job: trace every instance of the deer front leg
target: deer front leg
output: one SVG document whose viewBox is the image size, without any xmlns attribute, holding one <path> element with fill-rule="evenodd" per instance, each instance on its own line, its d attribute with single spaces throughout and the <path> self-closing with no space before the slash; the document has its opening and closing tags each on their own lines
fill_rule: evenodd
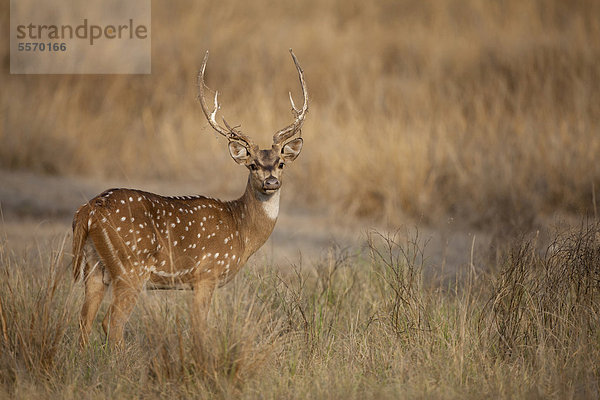
<svg viewBox="0 0 600 400">
<path fill-rule="evenodd" d="M 204 330 L 206 326 L 207 317 L 216 283 L 211 280 L 204 280 L 194 284 L 194 306 L 192 318 L 192 322 L 195 323 L 199 330 Z"/>
</svg>

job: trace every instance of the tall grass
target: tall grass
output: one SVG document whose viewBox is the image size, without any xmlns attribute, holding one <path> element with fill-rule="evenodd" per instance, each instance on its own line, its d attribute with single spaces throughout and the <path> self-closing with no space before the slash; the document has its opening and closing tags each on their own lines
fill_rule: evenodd
<svg viewBox="0 0 600 400">
<path fill-rule="evenodd" d="M 205 331 L 198 330 L 189 311 L 189 292 L 144 292 L 126 329 L 124 348 L 107 348 L 97 323 L 90 346 L 81 350 L 78 345 L 77 313 L 81 304 L 82 289 L 71 282 L 61 242 L 53 245 L 52 255 L 38 259 L 10 254 L 2 242 L 0 293 L 0 393 L 13 398 L 46 398 L 55 394 L 63 398 L 110 398 L 133 397 L 156 398 L 424 398 L 598 398 L 599 392 L 600 327 L 598 289 L 600 242 L 600 225 L 588 223 L 575 230 L 557 233 L 546 254 L 535 253 L 531 240 L 521 240 L 485 275 L 467 265 L 466 279 L 452 284 L 423 277 L 422 265 L 427 259 L 427 251 L 417 236 L 403 243 L 393 236 L 372 234 L 368 253 L 354 255 L 335 248 L 320 263 L 279 270 L 268 268 L 245 269 L 231 284 L 217 291 Z"/>
<path fill-rule="evenodd" d="M 600 235 L 597 225 L 585 223 L 577 230 L 560 234 L 548 248 L 545 255 L 536 254 L 534 241 L 527 240 L 514 247 L 507 255 L 493 290 L 494 294 L 488 306 L 493 317 L 492 323 L 488 320 L 486 326 L 494 328 L 500 352 L 507 355 L 529 353 L 534 357 L 541 346 L 552 349 L 559 347 L 578 348 L 584 342 L 598 335 L 598 326 L 600 307 Z"/>
<path fill-rule="evenodd" d="M 303 133 L 307 143 L 301 157 L 290 170 L 286 185 L 301 199 L 353 215 L 398 222 L 407 214 L 430 222 L 448 213 L 483 226 L 499 224 L 517 228 L 530 227 L 538 217 L 554 211 L 590 211 L 600 184 L 600 134 L 600 3 L 594 0 L 506 1 L 499 3 L 481 0 L 422 2 L 412 0 L 367 2 L 338 0 L 291 2 L 260 0 L 247 5 L 229 1 L 153 3 L 152 40 L 153 59 L 151 76 L 8 76 L 8 61 L 2 64 L 0 103 L 3 111 L 0 127 L 0 166 L 60 174 L 109 175 L 123 177 L 165 177 L 213 182 L 229 193 L 243 185 L 243 173 L 229 161 L 223 140 L 215 140 L 195 100 L 195 76 L 206 48 L 211 51 L 208 69 L 208 86 L 220 90 L 224 116 L 266 145 L 272 133 L 290 121 L 287 89 L 299 90 L 287 49 L 293 47 L 305 70 L 311 98 L 310 112 Z M 8 60 L 8 43 L 0 43 L 0 53 Z M 8 26 L 8 12 L 3 12 L 1 21 Z"/>
</svg>

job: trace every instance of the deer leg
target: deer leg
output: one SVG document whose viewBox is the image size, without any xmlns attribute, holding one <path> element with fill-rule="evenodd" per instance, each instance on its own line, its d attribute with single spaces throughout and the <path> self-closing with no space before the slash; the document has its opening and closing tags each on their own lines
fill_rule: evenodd
<svg viewBox="0 0 600 400">
<path fill-rule="evenodd" d="M 81 312 L 79 323 L 81 336 L 80 339 L 80 344 L 82 347 L 87 345 L 94 320 L 105 294 L 106 286 L 103 281 L 103 273 L 100 267 L 99 261 L 95 261 L 94 266 L 90 269 L 88 264 L 86 263 L 85 267 L 88 272 L 85 277 L 85 297 Z"/>
<path fill-rule="evenodd" d="M 194 321 L 199 329 L 205 329 L 206 325 L 207 317 L 215 287 L 215 282 L 205 280 L 194 285 L 194 312 L 191 320 Z"/>
<path fill-rule="evenodd" d="M 105 316 L 102 323 L 104 331 L 107 337 L 109 344 L 114 345 L 118 345 L 122 343 L 124 326 L 128 319 L 134 307 L 143 285 L 138 282 L 128 282 L 124 280 L 116 280 L 113 284 L 113 299 L 108 311 Z"/>
</svg>

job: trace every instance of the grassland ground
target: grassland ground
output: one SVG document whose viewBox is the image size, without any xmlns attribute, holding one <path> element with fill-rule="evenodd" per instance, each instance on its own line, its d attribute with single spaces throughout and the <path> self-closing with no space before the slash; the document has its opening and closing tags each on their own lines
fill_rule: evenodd
<svg viewBox="0 0 600 400">
<path fill-rule="evenodd" d="M 3 171 L 3 182 L 15 181 L 18 185 L 5 184 L 0 194 L 4 212 L 0 250 L 0 328 L 0 394 L 12 398 L 132 398 L 232 398 L 570 398 L 597 398 L 599 391 L 600 326 L 599 322 L 600 226 L 592 221 L 555 230 L 547 228 L 548 236 L 531 234 L 505 244 L 491 256 L 485 244 L 473 245 L 484 232 L 465 237 L 456 248 L 448 250 L 453 241 L 446 243 L 446 253 L 462 253 L 464 260 L 430 256 L 441 241 L 430 240 L 436 229 L 410 227 L 395 234 L 355 229 L 356 236 L 348 235 L 352 224 L 333 230 L 328 215 L 309 209 L 288 211 L 282 206 L 281 229 L 266 250 L 256 256 L 231 284 L 218 290 L 210 312 L 208 330 L 198 330 L 190 313 L 191 296 L 186 291 L 144 292 L 126 329 L 126 347 L 117 350 L 106 347 L 99 321 L 107 306 L 103 305 L 88 348 L 79 350 L 77 317 L 82 302 L 83 288 L 71 280 L 70 263 L 69 211 L 82 199 L 66 188 L 83 188 L 83 196 L 98 189 L 79 180 Z M 164 183 L 165 188 L 188 194 L 186 184 Z M 307 233 L 294 236 L 297 220 L 305 221 Z M 138 183 L 149 188 L 158 183 Z"/>
</svg>

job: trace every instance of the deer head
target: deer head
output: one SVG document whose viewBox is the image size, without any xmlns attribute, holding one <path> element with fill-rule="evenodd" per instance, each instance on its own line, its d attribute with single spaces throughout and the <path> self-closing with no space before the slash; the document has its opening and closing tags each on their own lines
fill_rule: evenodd
<svg viewBox="0 0 600 400">
<path fill-rule="evenodd" d="M 304 100 L 302 108 L 297 108 L 290 92 L 289 97 L 295 119 L 291 124 L 280 130 L 273 135 L 273 143 L 270 149 L 259 149 L 249 136 L 242 133 L 238 127 L 231 127 L 223 117 L 223 127 L 216 120 L 216 115 L 220 107 L 218 101 L 218 90 L 215 93 L 212 111 L 208 108 L 204 94 L 205 85 L 204 80 L 204 74 L 209 54 L 207 50 L 198 78 L 198 96 L 204 113 L 209 123 L 214 130 L 228 139 L 229 153 L 235 162 L 248 168 L 250 172 L 249 183 L 256 192 L 268 195 L 273 194 L 278 191 L 281 186 L 283 170 L 286 164 L 296 159 L 302 149 L 303 141 L 301 137 L 301 130 L 308 108 L 308 96 L 303 72 L 294 53 L 289 49 L 298 73 Z"/>
</svg>

